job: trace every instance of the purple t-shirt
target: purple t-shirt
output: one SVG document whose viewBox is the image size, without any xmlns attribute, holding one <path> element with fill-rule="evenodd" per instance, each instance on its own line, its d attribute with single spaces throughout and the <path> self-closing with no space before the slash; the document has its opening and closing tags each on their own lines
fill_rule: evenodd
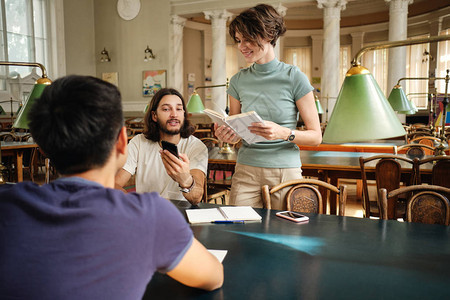
<svg viewBox="0 0 450 300">
<path fill-rule="evenodd" d="M 171 270 L 177 265 L 191 245 L 193 240 L 192 231 L 182 215 L 174 205 L 156 193 L 134 194 L 126 194 L 119 190 L 105 188 L 99 184 L 79 178 L 64 178 L 42 186 L 27 182 L 11 185 L 0 186 L 0 299 L 141 299 L 147 285 L 155 271 L 166 272 Z"/>
</svg>

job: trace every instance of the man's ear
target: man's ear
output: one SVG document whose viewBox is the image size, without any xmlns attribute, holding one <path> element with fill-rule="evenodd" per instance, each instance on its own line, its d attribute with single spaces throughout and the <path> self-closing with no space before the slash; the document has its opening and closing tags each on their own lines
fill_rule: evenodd
<svg viewBox="0 0 450 300">
<path fill-rule="evenodd" d="M 156 112 L 154 111 L 151 112 L 152 120 L 155 122 L 157 122 L 157 119 Z"/>
<path fill-rule="evenodd" d="M 126 154 L 126 152 L 128 141 L 127 131 L 125 126 L 124 125 L 121 129 L 117 139 L 116 145 L 116 149 L 118 153 L 122 154 Z"/>
</svg>

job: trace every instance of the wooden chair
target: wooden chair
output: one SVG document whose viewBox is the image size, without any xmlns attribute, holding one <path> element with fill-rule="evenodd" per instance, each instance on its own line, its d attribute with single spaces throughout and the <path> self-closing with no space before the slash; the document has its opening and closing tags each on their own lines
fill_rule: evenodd
<svg viewBox="0 0 450 300">
<path fill-rule="evenodd" d="M 409 184 L 413 184 L 416 180 L 415 177 L 413 160 L 406 158 L 388 154 L 386 155 L 381 155 L 373 156 L 368 158 L 360 157 L 360 161 L 361 175 L 363 187 L 363 203 L 364 215 L 366 218 L 375 217 L 380 217 L 380 212 L 378 204 L 376 200 L 371 200 L 369 196 L 367 177 L 366 164 L 372 161 L 378 160 L 375 167 L 375 178 L 377 191 L 382 188 L 385 188 L 389 192 L 400 187 L 401 179 L 401 166 L 399 161 L 403 161 L 411 165 L 411 176 Z M 389 217 L 393 219 L 400 217 L 404 217 L 405 213 L 405 207 L 397 198 L 393 198 L 389 206 Z"/>
<path fill-rule="evenodd" d="M 414 185 L 408 187 L 397 189 L 392 191 L 388 194 L 386 189 L 380 189 L 379 192 L 380 205 L 382 213 L 381 214 L 383 219 L 388 219 L 387 204 L 389 198 L 398 197 L 398 195 L 408 193 L 414 193 L 408 201 L 406 212 L 406 222 L 415 222 L 429 224 L 435 224 L 450 225 L 450 206 L 448 198 L 450 194 L 450 189 L 439 186 L 431 185 Z"/>
<path fill-rule="evenodd" d="M 286 203 L 286 209 L 288 210 L 306 213 L 318 213 L 322 214 L 322 197 L 317 187 L 323 187 L 339 196 L 339 207 L 338 216 L 344 216 L 347 196 L 347 185 L 340 185 L 339 188 L 320 180 L 312 179 L 299 179 L 297 180 L 292 180 L 281 183 L 269 189 L 269 185 L 264 185 L 262 188 L 262 195 L 264 207 L 271 210 L 271 195 L 280 190 L 287 187 L 291 187 L 285 196 L 284 200 Z"/>
<path fill-rule="evenodd" d="M 0 141 L 8 142 L 12 142 L 17 140 L 16 139 L 15 135 L 9 132 L 7 133 L 0 133 Z"/>
<path fill-rule="evenodd" d="M 412 159 L 417 157 L 418 159 L 422 158 L 426 155 L 433 155 L 435 152 L 435 147 L 432 147 L 428 145 L 420 144 L 407 144 L 394 148 L 394 154 L 405 154 Z"/>
<path fill-rule="evenodd" d="M 226 198 L 228 197 L 231 186 L 231 180 L 228 175 L 226 170 L 221 169 L 219 166 L 212 164 L 208 164 L 206 183 L 205 185 L 206 187 L 204 201 L 209 202 L 213 201 L 213 199 L 216 204 L 219 199 L 222 204 L 226 204 Z M 208 150 L 209 150 L 220 145 L 220 141 L 218 139 L 209 137 L 199 139 L 207 146 Z M 231 177 L 232 173 L 230 175 Z"/>
<path fill-rule="evenodd" d="M 440 143 L 440 139 L 436 137 L 432 136 L 420 136 L 410 140 L 410 143 L 416 143 L 428 145 L 432 147 L 435 147 L 436 142 L 438 144 Z"/>
<path fill-rule="evenodd" d="M 416 184 L 421 184 L 420 166 L 426 163 L 433 163 L 432 172 L 432 179 L 431 181 L 432 185 L 442 186 L 443 187 L 450 188 L 450 156 L 435 156 L 428 158 L 424 159 L 415 161 Z"/>
<path fill-rule="evenodd" d="M 196 124 L 195 127 L 194 136 L 201 139 L 202 138 L 210 138 L 214 137 L 214 123 L 198 123 L 200 124 Z"/>
</svg>

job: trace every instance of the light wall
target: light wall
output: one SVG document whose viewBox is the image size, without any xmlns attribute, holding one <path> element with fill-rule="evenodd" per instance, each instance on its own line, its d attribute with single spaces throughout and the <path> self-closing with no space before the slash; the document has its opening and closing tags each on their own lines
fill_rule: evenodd
<svg viewBox="0 0 450 300">
<path fill-rule="evenodd" d="M 71 74 L 97 76 L 96 75 L 95 37 L 94 30 L 94 5 L 92 0 L 76 0 L 78 1 L 64 0 L 64 23 L 66 62 L 66 71 L 67 75 Z"/>
</svg>

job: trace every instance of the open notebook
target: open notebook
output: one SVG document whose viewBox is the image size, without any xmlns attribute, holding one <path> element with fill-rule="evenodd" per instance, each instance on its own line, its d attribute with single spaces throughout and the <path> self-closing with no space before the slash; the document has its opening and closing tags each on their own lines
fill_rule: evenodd
<svg viewBox="0 0 450 300">
<path fill-rule="evenodd" d="M 190 224 L 203 223 L 210 223 L 216 221 L 256 221 L 261 220 L 261 216 L 250 206 L 232 206 L 228 207 L 224 207 L 203 209 L 187 209 L 186 212 Z"/>
</svg>

